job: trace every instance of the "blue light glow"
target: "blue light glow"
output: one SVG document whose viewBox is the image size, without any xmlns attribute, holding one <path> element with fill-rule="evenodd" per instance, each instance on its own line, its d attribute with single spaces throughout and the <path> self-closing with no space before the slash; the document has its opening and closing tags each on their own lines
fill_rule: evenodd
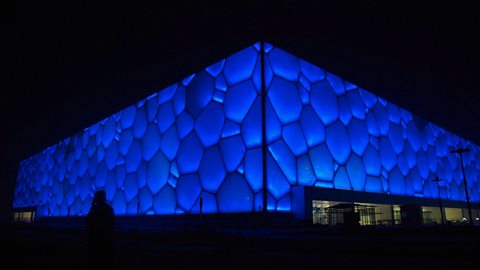
<svg viewBox="0 0 480 270">
<path fill-rule="evenodd" d="M 258 44 L 248 48 L 174 84 L 68 138 L 20 163 L 14 203 L 14 207 L 38 206 L 38 214 L 65 215 L 86 215 L 90 207 L 94 189 L 101 188 L 106 190 L 108 199 L 118 215 L 155 214 L 179 214 L 198 213 L 201 194 L 205 213 L 261 211 L 263 204 L 263 191 L 267 193 L 267 210 L 272 211 L 291 211 L 292 185 L 300 185 L 432 198 L 437 198 L 437 190 L 430 180 L 434 174 L 443 178 L 442 199 L 465 201 L 459 157 L 449 152 L 452 148 L 467 147 L 473 150 L 464 156 L 465 170 L 471 202 L 480 202 L 480 148 L 473 144 L 431 123 L 424 121 L 398 106 L 269 44 L 265 45 L 264 74 L 261 74 L 260 50 Z M 267 146 L 266 191 L 263 186 L 263 160 L 262 143 Z M 266 142 L 262 142 L 262 106 L 265 110 Z M 266 100 L 262 104 L 262 76 L 265 80 Z"/>
</svg>

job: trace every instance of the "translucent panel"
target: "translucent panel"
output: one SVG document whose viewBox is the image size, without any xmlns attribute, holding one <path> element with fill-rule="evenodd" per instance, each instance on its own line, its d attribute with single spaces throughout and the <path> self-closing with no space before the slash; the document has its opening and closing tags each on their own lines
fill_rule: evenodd
<svg viewBox="0 0 480 270">
<path fill-rule="evenodd" d="M 149 125 L 144 136 L 142 140 L 142 147 L 143 159 L 147 160 L 147 161 L 151 159 L 154 154 L 156 153 L 160 146 L 160 143 L 161 137 L 158 131 L 158 128 L 154 125 Z"/>
<path fill-rule="evenodd" d="M 135 138 L 141 138 L 145 132 L 147 126 L 147 122 L 145 112 L 143 106 L 142 108 L 138 110 L 136 116 L 135 115 L 135 120 L 133 126 L 133 134 Z"/>
<path fill-rule="evenodd" d="M 220 149 L 222 153 L 223 159 L 228 172 L 232 172 L 236 170 L 243 158 L 246 150 L 242 140 L 241 136 L 237 135 L 232 137 L 227 138 L 220 141 Z"/>
<path fill-rule="evenodd" d="M 289 54 L 282 50 L 277 49 L 273 49 L 268 55 L 271 65 L 274 74 L 278 76 L 286 79 L 291 81 L 295 81 L 299 78 L 300 69 L 299 64 L 296 57 L 290 54 Z"/>
<path fill-rule="evenodd" d="M 412 114 L 409 112 L 401 108 L 400 109 L 401 118 L 407 123 L 409 123 L 412 119 Z"/>
<path fill-rule="evenodd" d="M 306 155 L 297 159 L 297 163 L 298 183 L 299 185 L 312 186 L 316 180 L 314 172 L 308 156 Z"/>
<path fill-rule="evenodd" d="M 282 129 L 281 130 L 281 125 L 275 112 L 271 104 L 267 98 L 266 103 L 265 114 L 266 120 L 265 118 L 266 124 L 266 129 L 267 143 L 270 143 L 279 138 L 280 138 Z"/>
<path fill-rule="evenodd" d="M 363 89 L 359 88 L 359 93 L 363 100 L 365 105 L 369 108 L 374 108 L 372 107 L 376 104 L 377 98 L 373 94 Z"/>
<path fill-rule="evenodd" d="M 280 140 L 268 146 L 268 149 L 274 159 L 280 167 L 291 184 L 296 184 L 296 161 L 294 156 L 287 146 L 283 141 Z"/>
<path fill-rule="evenodd" d="M 231 87 L 227 90 L 226 95 L 224 101 L 224 106 L 225 114 L 228 119 L 240 124 L 243 120 L 252 105 L 255 100 L 257 93 L 254 86 L 250 80 L 235 85 Z"/>
<path fill-rule="evenodd" d="M 178 166 L 177 168 L 177 164 L 174 160 L 174 162 L 171 162 L 170 167 L 170 172 L 173 176 L 178 177 L 179 177 Z"/>
<path fill-rule="evenodd" d="M 351 151 L 349 139 L 345 126 L 338 122 L 336 122 L 330 126 L 326 130 L 326 142 L 330 151 L 332 155 L 338 163 L 343 164 L 346 162 Z"/>
<path fill-rule="evenodd" d="M 406 150 L 404 151 L 407 161 L 407 165 L 408 163 L 409 168 L 414 168 L 412 167 L 416 166 L 416 156 L 414 151 L 410 145 L 411 144 L 406 143 L 404 149 Z"/>
<path fill-rule="evenodd" d="M 327 79 L 330 84 L 334 90 L 337 95 L 341 95 L 345 93 L 345 88 L 341 78 L 338 77 L 330 73 L 327 73 Z"/>
<path fill-rule="evenodd" d="M 352 189 L 350 183 L 349 177 L 348 176 L 347 171 L 344 166 L 340 167 L 339 167 L 335 175 L 334 180 L 334 185 L 336 189 L 343 189 L 350 190 Z"/>
<path fill-rule="evenodd" d="M 386 109 L 387 109 L 390 121 L 394 123 L 399 124 L 401 120 L 401 117 L 399 108 L 395 105 L 391 103 L 388 103 L 386 107 Z"/>
<path fill-rule="evenodd" d="M 122 132 L 120 136 L 119 143 L 119 151 L 122 155 L 126 155 L 133 141 L 133 132 L 129 129 L 123 131 Z"/>
<path fill-rule="evenodd" d="M 244 122 L 242 125 L 242 135 L 245 142 L 247 148 L 255 147 L 261 145 L 262 141 L 262 109 L 261 98 L 257 96 L 257 99 L 250 110 L 246 117 Z"/>
<path fill-rule="evenodd" d="M 363 162 L 365 166 L 366 172 L 370 175 L 372 175 L 379 176 L 381 172 L 381 163 L 379 155 L 376 149 L 371 145 L 369 145 L 366 149 L 365 153 L 363 157 Z"/>
<path fill-rule="evenodd" d="M 202 186 L 205 190 L 210 192 L 215 193 L 221 184 L 226 174 L 222 158 L 220 151 L 217 146 L 213 146 L 205 151 L 202 161 L 200 165 L 199 174 Z"/>
<path fill-rule="evenodd" d="M 137 181 L 135 174 L 128 174 L 130 175 L 126 176 L 125 181 L 123 186 L 126 199 L 128 201 L 132 200 L 133 198 L 137 196 L 138 192 L 138 188 Z"/>
<path fill-rule="evenodd" d="M 112 205 L 115 215 L 125 215 L 126 213 L 127 202 L 123 193 L 124 192 L 118 191 L 115 196 L 113 200 Z"/>
<path fill-rule="evenodd" d="M 323 124 L 310 106 L 305 106 L 301 115 L 300 122 L 306 141 L 309 147 L 315 146 L 325 141 L 325 129 Z M 267 133 L 271 132 L 267 128 Z"/>
<path fill-rule="evenodd" d="M 173 84 L 173 85 L 167 87 L 159 92 L 158 93 L 159 104 L 162 104 L 172 99 L 174 95 L 178 85 L 177 84 Z"/>
<path fill-rule="evenodd" d="M 417 152 L 417 167 L 419 170 L 421 176 L 425 179 L 428 177 L 429 172 L 429 168 L 427 159 L 426 155 L 422 149 Z"/>
<path fill-rule="evenodd" d="M 382 193 L 383 191 L 382 183 L 380 178 L 379 177 L 367 176 L 366 181 L 365 191 L 368 192 Z"/>
<path fill-rule="evenodd" d="M 379 104 L 377 104 L 374 109 L 375 117 L 377 121 L 378 127 L 381 135 L 388 135 L 390 123 L 389 121 L 388 114 L 385 108 Z"/>
<path fill-rule="evenodd" d="M 192 80 L 186 89 L 186 109 L 193 117 L 197 117 L 200 113 L 210 101 L 212 97 L 214 89 L 214 79 L 209 75 L 205 72 L 200 72 Z"/>
<path fill-rule="evenodd" d="M 399 168 L 403 175 L 407 175 L 409 171 L 408 163 L 407 162 L 406 158 L 404 154 L 402 154 L 397 157 L 397 164 Z"/>
<path fill-rule="evenodd" d="M 133 125 L 135 118 L 136 113 L 136 109 L 134 105 L 132 105 L 123 110 L 121 114 L 121 124 L 123 129 L 125 129 L 129 128 Z"/>
<path fill-rule="evenodd" d="M 165 132 L 174 122 L 175 121 L 175 117 L 171 103 L 166 103 L 161 106 L 160 106 L 158 110 L 157 123 L 159 129 L 161 133 Z"/>
<path fill-rule="evenodd" d="M 227 137 L 228 137 L 239 134 L 240 132 L 240 126 L 237 124 L 233 122 L 226 120 L 224 124 L 223 130 L 222 133 L 222 138 Z"/>
<path fill-rule="evenodd" d="M 291 199 L 290 195 L 288 195 L 286 196 L 280 200 L 279 201 L 277 204 L 277 206 L 276 210 L 282 212 L 289 212 L 291 209 Z"/>
<path fill-rule="evenodd" d="M 311 83 L 315 83 L 321 80 L 325 79 L 326 73 L 321 69 L 309 63 L 302 60 L 299 60 L 300 67 L 302 72 Z"/>
<path fill-rule="evenodd" d="M 182 80 L 182 85 L 184 86 L 188 86 L 193 79 L 194 77 L 195 79 L 196 74 L 193 74 L 187 77 Z"/>
<path fill-rule="evenodd" d="M 307 145 L 304 138 L 301 127 L 298 123 L 293 123 L 295 124 L 288 125 L 283 128 L 283 138 L 286 143 L 289 147 L 292 152 L 297 156 L 304 154 L 307 150 Z"/>
<path fill-rule="evenodd" d="M 191 173 L 196 171 L 199 167 L 203 152 L 203 148 L 201 143 L 197 137 L 196 133 L 192 133 L 182 141 L 179 147 L 177 155 L 178 166 L 181 173 Z"/>
<path fill-rule="evenodd" d="M 401 127 L 400 126 L 395 124 L 391 124 L 390 127 L 390 131 L 388 135 L 391 143 L 396 153 L 398 154 L 404 151 L 404 139 L 402 133 Z"/>
<path fill-rule="evenodd" d="M 175 126 L 171 126 L 165 133 L 162 138 L 161 141 L 161 149 L 162 151 L 169 160 L 173 160 L 175 158 L 180 142 L 178 135 L 177 130 Z"/>
<path fill-rule="evenodd" d="M 267 89 L 270 85 L 274 75 L 272 70 L 271 67 L 270 63 L 269 58 L 265 58 L 264 71 L 264 83 Z"/>
<path fill-rule="evenodd" d="M 355 155 L 351 155 L 346 165 L 347 172 L 351 181 L 351 184 L 353 188 L 353 190 L 359 191 L 363 191 L 365 187 L 366 175 L 365 167 L 364 166 L 361 159 L 357 156 Z"/>
<path fill-rule="evenodd" d="M 146 110 L 147 120 L 148 122 L 152 122 L 155 118 L 157 116 L 157 112 L 159 105 L 158 99 L 157 95 L 152 95 L 151 97 L 147 98 L 146 105 Z"/>
<path fill-rule="evenodd" d="M 316 178 L 320 180 L 332 180 L 334 172 L 333 164 L 333 160 L 329 150 L 325 144 L 312 148 L 309 153 L 310 158 Z"/>
<path fill-rule="evenodd" d="M 213 96 L 213 100 L 219 103 L 223 103 L 223 102 L 225 95 L 223 92 L 219 91 L 215 91 Z"/>
<path fill-rule="evenodd" d="M 199 198 L 196 203 L 192 209 L 191 213 L 200 213 L 200 199 L 202 199 L 202 212 L 205 213 L 216 213 L 218 212 L 217 207 L 217 201 L 216 196 L 211 194 L 207 192 L 202 192 L 199 197 Z"/>
<path fill-rule="evenodd" d="M 299 119 L 301 113 L 302 107 L 302 102 L 298 92 L 295 84 L 280 78 L 274 78 L 268 92 L 268 97 L 279 119 L 282 123 L 286 124 L 290 123 Z"/>
<path fill-rule="evenodd" d="M 129 215 L 136 215 L 138 214 L 139 206 L 139 201 L 137 197 L 131 200 L 131 201 L 127 203 L 127 210 L 126 214 Z"/>
<path fill-rule="evenodd" d="M 261 93 L 262 91 L 262 70 L 261 57 L 258 57 L 256 62 L 254 71 L 252 76 L 252 80 L 258 93 Z"/>
<path fill-rule="evenodd" d="M 224 122 L 224 118 L 222 106 L 216 103 L 211 102 L 200 115 L 196 120 L 195 125 L 195 130 L 198 136 L 204 147 L 208 147 L 218 142 L 222 131 Z"/>
<path fill-rule="evenodd" d="M 328 125 L 333 122 L 338 118 L 338 104 L 337 97 L 334 91 L 330 85 L 327 81 L 322 81 L 313 85 L 311 91 L 311 104 L 313 108 L 325 125 Z"/>
<path fill-rule="evenodd" d="M 90 137 L 87 147 L 87 153 L 89 157 L 91 156 L 95 153 L 96 149 L 96 143 L 93 137 Z M 63 159 L 63 158 L 64 157 L 60 158 Z M 133 139 L 133 134 L 132 137 Z"/>
<path fill-rule="evenodd" d="M 157 193 L 166 183 L 168 178 L 169 172 L 169 165 L 168 161 L 160 150 L 150 161 L 147 166 L 147 184 L 153 194 Z"/>
<path fill-rule="evenodd" d="M 110 117 L 105 124 L 102 131 L 102 143 L 105 148 L 107 148 L 110 144 L 115 136 L 116 124 L 115 119 L 114 121 L 113 117 Z"/>
<path fill-rule="evenodd" d="M 220 75 L 215 81 L 215 87 L 217 90 L 225 92 L 228 88 L 228 86 L 223 75 Z"/>
<path fill-rule="evenodd" d="M 245 157 L 245 176 L 252 190 L 256 193 L 262 189 L 263 181 L 263 169 L 262 148 L 252 149 L 247 151 Z"/>
<path fill-rule="evenodd" d="M 110 170 L 114 168 L 117 164 L 118 148 L 118 143 L 115 141 L 113 141 L 109 146 L 106 151 L 105 155 L 105 159 L 107 166 L 108 169 Z M 79 171 L 80 175 L 82 175 L 84 171 L 82 165 L 80 168 L 79 166 Z M 80 166 L 81 165 L 84 163 L 80 162 Z M 85 163 L 86 161 L 86 156 L 85 158 Z"/>
<path fill-rule="evenodd" d="M 357 120 L 358 119 L 353 119 L 348 127 L 349 135 L 349 137 L 351 141 L 351 145 L 352 149 L 357 155 L 362 156 L 368 144 L 369 140 L 369 136 L 368 131 L 363 121 Z"/>
<path fill-rule="evenodd" d="M 241 175 L 237 174 L 230 174 L 225 180 L 217 195 L 218 203 L 218 207 L 220 212 L 247 212 L 253 210 L 254 195 L 250 189 L 248 184 L 245 179 Z"/>
<path fill-rule="evenodd" d="M 83 176 L 87 169 L 88 165 L 88 157 L 86 152 L 84 151 L 83 151 L 78 163 L 78 172 L 79 176 Z M 52 167 L 49 166 L 51 170 Z M 107 153 L 108 155 L 108 152 Z M 108 163 L 107 164 L 108 166 Z M 53 167 L 53 164 L 52 165 Z"/>
<path fill-rule="evenodd" d="M 267 155 L 267 186 L 268 190 L 276 199 L 280 199 L 282 197 L 290 191 L 290 184 L 283 173 L 277 165 L 275 161 L 269 152 Z"/>
<path fill-rule="evenodd" d="M 221 73 L 225 63 L 225 60 L 222 60 L 210 66 L 205 69 L 211 76 L 215 77 L 219 75 Z"/>
<path fill-rule="evenodd" d="M 153 202 L 153 206 L 156 214 L 174 214 L 176 205 L 176 199 L 175 192 L 173 188 L 167 185 L 156 195 L 155 196 Z"/>
<path fill-rule="evenodd" d="M 201 187 L 200 182 L 196 174 L 190 174 L 188 175 L 182 175 L 178 180 L 176 188 L 177 202 L 181 208 L 188 212 L 193 206 L 199 195 L 201 191 Z"/>
<path fill-rule="evenodd" d="M 358 91 L 347 92 L 347 97 L 352 111 L 352 115 L 357 118 L 363 120 L 365 117 L 365 110 L 366 108 L 360 95 Z"/>
<path fill-rule="evenodd" d="M 310 103 L 310 95 L 308 91 L 305 87 L 299 86 L 297 84 L 297 88 L 298 90 L 303 104 L 306 105 Z M 310 87 L 309 85 L 308 87 Z"/>
<path fill-rule="evenodd" d="M 338 98 L 339 114 L 339 118 L 342 123 L 346 125 L 348 125 L 350 121 L 352 118 L 352 114 L 351 109 L 346 97 L 344 96 L 342 96 Z"/>
<path fill-rule="evenodd" d="M 366 116 L 365 122 L 368 130 L 369 134 L 375 136 L 380 136 L 380 131 L 377 122 L 373 113 L 373 111 L 370 111 Z"/>
<path fill-rule="evenodd" d="M 251 77 L 256 61 L 258 53 L 254 48 L 250 47 L 243 50 L 227 58 L 225 62 L 224 71 L 225 78 L 229 85 L 232 85 L 247 79 Z"/>
<path fill-rule="evenodd" d="M 389 102 L 384 99 L 380 97 L 377 97 L 378 102 L 385 107 L 388 103 Z"/>
<path fill-rule="evenodd" d="M 357 86 L 347 81 L 343 81 L 343 82 L 345 86 L 346 91 L 352 91 L 356 89 L 357 87 Z"/>
<path fill-rule="evenodd" d="M 391 194 L 404 195 L 405 193 L 405 180 L 403 175 L 399 169 L 395 168 L 390 172 L 389 177 L 389 189 Z"/>
<path fill-rule="evenodd" d="M 184 87 L 179 87 L 175 95 L 172 104 L 173 102 L 173 107 L 175 115 L 178 116 L 180 113 L 184 111 L 185 107 L 185 98 L 186 96 Z"/>
<path fill-rule="evenodd" d="M 145 162 L 141 162 L 136 172 L 137 178 L 137 180 L 139 188 L 142 188 L 146 186 L 147 176 L 147 165 Z"/>
<path fill-rule="evenodd" d="M 388 171 L 389 171 L 395 166 L 396 162 L 396 155 L 392 146 L 390 142 L 387 137 L 382 137 L 380 140 L 380 155 L 383 167 Z"/>
<path fill-rule="evenodd" d="M 421 138 L 419 130 L 418 131 L 417 127 L 414 122 L 410 122 L 407 126 L 407 139 L 415 152 L 419 150 L 421 146 Z"/>
<path fill-rule="evenodd" d="M 90 192 L 91 182 L 90 176 L 86 175 L 82 178 L 82 179 L 80 183 L 79 192 L 80 198 L 84 201 L 86 197 L 89 196 Z"/>
<path fill-rule="evenodd" d="M 100 161 L 104 159 L 104 154 L 105 154 L 103 146 L 98 146 L 97 148 L 96 155 L 97 153 L 96 157 L 97 155 L 97 160 Z"/>
<path fill-rule="evenodd" d="M 153 197 L 149 189 L 148 188 L 144 188 L 140 190 L 139 194 L 140 210 L 140 214 L 146 214 L 148 210 L 152 207 L 153 201 Z"/>
<path fill-rule="evenodd" d="M 141 146 L 139 142 L 137 141 L 133 141 L 125 159 L 125 164 L 127 173 L 130 173 L 135 171 L 138 167 L 142 158 Z"/>
<path fill-rule="evenodd" d="M 264 193 L 260 192 L 255 195 L 254 207 L 254 211 L 257 212 L 261 212 L 263 208 L 263 194 Z"/>
<path fill-rule="evenodd" d="M 177 117 L 176 124 L 178 129 L 178 133 L 181 139 L 185 138 L 190 132 L 193 129 L 194 125 L 194 121 L 192 117 L 186 112 L 182 112 L 178 118 Z"/>
<path fill-rule="evenodd" d="M 126 171 L 124 167 L 123 166 L 119 166 L 118 168 L 117 166 L 114 172 L 114 177 L 107 179 L 107 184 L 111 182 L 113 186 L 112 187 L 113 192 L 115 192 L 115 189 L 118 187 L 122 187 L 126 177 Z"/>
</svg>

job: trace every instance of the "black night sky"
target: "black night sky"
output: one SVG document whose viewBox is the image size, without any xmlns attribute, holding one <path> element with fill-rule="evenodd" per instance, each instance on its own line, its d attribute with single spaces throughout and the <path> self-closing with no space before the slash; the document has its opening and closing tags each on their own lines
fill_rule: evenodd
<svg viewBox="0 0 480 270">
<path fill-rule="evenodd" d="M 242 2 L 234 6 L 207 4 L 202 1 L 172 5 L 154 4 L 146 5 L 135 2 L 103 4 L 77 1 L 65 1 L 61 4 L 44 1 L 29 3 L 17 1 L 15 25 L 14 87 L 2 91 L 2 119 L 7 124 L 2 126 L 2 144 L 1 211 L 11 206 L 18 164 L 22 160 L 182 78 L 255 42 L 262 39 L 328 70 L 397 104 L 424 118 L 480 145 L 480 111 L 477 80 L 479 73 L 479 17 L 474 7 L 436 1 L 434 5 L 395 6 L 364 1 L 348 4 L 335 1 L 314 4 L 302 4 L 297 1 Z"/>
</svg>

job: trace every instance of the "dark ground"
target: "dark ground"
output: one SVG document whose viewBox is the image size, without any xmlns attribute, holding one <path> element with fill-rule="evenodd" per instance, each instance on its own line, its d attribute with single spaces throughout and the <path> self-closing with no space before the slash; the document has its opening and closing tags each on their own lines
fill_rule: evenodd
<svg viewBox="0 0 480 270">
<path fill-rule="evenodd" d="M 151 232 L 137 232 L 115 231 L 115 256 L 114 269 L 141 269 L 150 265 L 152 269 L 243 269 L 249 268 L 276 269 L 280 268 L 305 269 L 315 268 L 320 269 L 474 269 L 479 264 L 480 228 L 453 227 L 449 228 L 432 227 L 415 229 L 401 228 L 361 228 L 356 231 L 332 228 L 322 229 L 304 229 L 210 230 L 201 232 L 194 230 Z M 1 269 L 90 269 L 85 230 L 78 229 L 43 228 L 35 227 L 9 226 L 4 226 L 0 232 L 1 241 L 7 248 L 7 267 Z"/>
</svg>

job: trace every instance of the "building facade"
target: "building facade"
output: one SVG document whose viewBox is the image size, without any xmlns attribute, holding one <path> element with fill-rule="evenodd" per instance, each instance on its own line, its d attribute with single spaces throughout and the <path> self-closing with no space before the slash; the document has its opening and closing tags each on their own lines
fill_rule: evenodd
<svg viewBox="0 0 480 270">
<path fill-rule="evenodd" d="M 315 210 L 339 213 L 342 205 L 356 205 L 355 209 L 368 209 L 368 203 L 390 205 L 393 220 L 395 204 L 415 204 L 433 207 L 440 198 L 446 206 L 465 208 L 466 195 L 459 154 L 450 153 L 451 149 L 466 148 L 471 150 L 462 155 L 470 202 L 480 202 L 480 147 L 412 114 L 404 109 L 360 87 L 269 44 L 259 42 L 172 85 L 25 160 L 20 164 L 14 200 L 14 208 L 36 206 L 36 216 L 82 216 L 88 213 L 95 189 L 104 189 L 117 215 L 158 215 L 199 213 L 201 197 L 203 213 L 273 212 L 291 212 L 301 219 L 315 219 Z M 443 181 L 433 181 L 437 177 Z"/>
</svg>

